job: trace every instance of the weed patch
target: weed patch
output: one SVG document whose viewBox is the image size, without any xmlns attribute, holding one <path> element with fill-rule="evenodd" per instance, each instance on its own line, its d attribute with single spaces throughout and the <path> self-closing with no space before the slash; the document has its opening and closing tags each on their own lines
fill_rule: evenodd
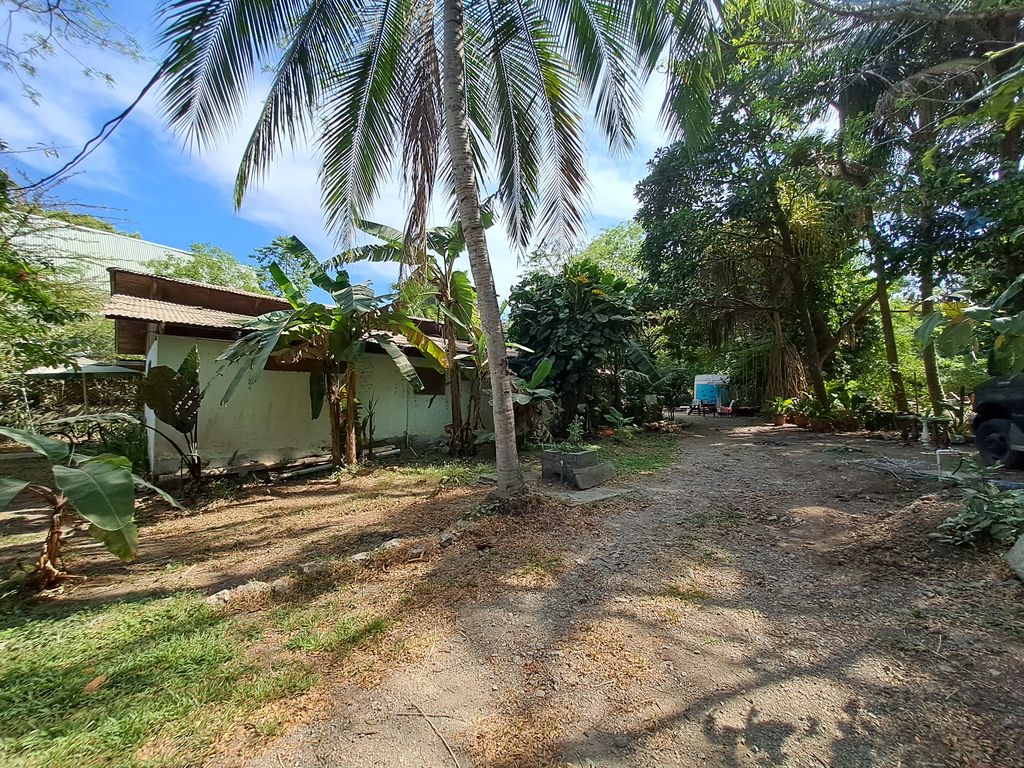
<svg viewBox="0 0 1024 768">
<path fill-rule="evenodd" d="M 636 475 L 658 471 L 672 465 L 678 456 L 680 436 L 670 433 L 639 433 L 632 441 L 618 443 L 604 440 L 599 446 L 602 460 L 610 461 L 620 475 Z"/>
</svg>

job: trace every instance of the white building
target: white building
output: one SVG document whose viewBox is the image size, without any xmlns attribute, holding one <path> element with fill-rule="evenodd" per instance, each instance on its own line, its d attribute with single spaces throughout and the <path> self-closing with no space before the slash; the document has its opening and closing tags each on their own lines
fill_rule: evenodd
<svg viewBox="0 0 1024 768">
<path fill-rule="evenodd" d="M 217 376 L 223 365 L 216 358 L 245 331 L 239 327 L 243 321 L 267 312 L 289 308 L 287 302 L 276 297 L 121 269 L 110 269 L 110 297 L 103 314 L 115 321 L 117 350 L 120 355 L 145 355 L 147 366 L 165 365 L 176 369 L 194 346 L 201 355 L 200 382 L 207 390 L 198 415 L 199 454 L 210 467 L 270 466 L 330 454 L 329 408 L 324 407 L 318 419 L 311 416 L 308 369 L 301 360 L 290 364 L 272 358 L 251 388 L 240 386 L 225 406 L 220 401 L 233 373 Z M 394 337 L 395 343 L 403 344 L 425 387 L 423 393 L 414 390 L 383 351 L 370 343 L 358 367 L 360 401 L 374 400 L 374 442 L 406 445 L 440 442 L 452 418 L 446 376 L 435 369 L 400 337 Z M 167 441 L 150 430 L 150 468 L 155 476 L 179 471 L 180 457 Z M 147 410 L 147 425 L 165 431 L 182 444 L 181 437 Z M 423 320 L 420 327 L 440 344 L 436 325 Z"/>
</svg>

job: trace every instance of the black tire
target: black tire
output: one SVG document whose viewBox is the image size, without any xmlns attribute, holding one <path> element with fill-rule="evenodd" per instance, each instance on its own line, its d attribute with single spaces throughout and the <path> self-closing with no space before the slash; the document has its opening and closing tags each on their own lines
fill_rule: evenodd
<svg viewBox="0 0 1024 768">
<path fill-rule="evenodd" d="M 983 463 L 987 465 L 1001 464 L 1007 467 L 1019 467 L 1024 466 L 1024 453 L 1012 449 L 1010 441 L 1010 430 L 1011 424 L 1008 419 L 989 419 L 974 427 L 975 443 Z"/>
</svg>

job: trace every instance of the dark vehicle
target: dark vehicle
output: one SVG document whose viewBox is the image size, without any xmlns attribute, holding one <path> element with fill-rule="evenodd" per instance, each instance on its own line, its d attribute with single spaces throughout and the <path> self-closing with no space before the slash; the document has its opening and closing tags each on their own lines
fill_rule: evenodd
<svg viewBox="0 0 1024 768">
<path fill-rule="evenodd" d="M 997 377 L 986 381 L 977 387 L 975 394 L 973 429 L 976 444 L 982 460 L 986 464 L 1000 463 L 1008 467 L 1024 467 L 1024 373 L 1011 377 Z"/>
</svg>

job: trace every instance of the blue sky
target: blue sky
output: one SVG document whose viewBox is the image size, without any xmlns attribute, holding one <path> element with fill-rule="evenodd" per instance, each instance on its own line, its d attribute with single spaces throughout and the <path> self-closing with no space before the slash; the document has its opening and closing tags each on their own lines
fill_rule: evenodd
<svg viewBox="0 0 1024 768">
<path fill-rule="evenodd" d="M 145 239 L 183 249 L 193 242 L 210 242 L 242 258 L 280 234 L 296 234 L 319 254 L 334 253 L 334 241 L 323 227 L 314 157 L 303 149 L 281 159 L 262 187 L 250 193 L 239 212 L 232 205 L 232 182 L 248 127 L 244 124 L 220 144 L 201 153 L 187 150 L 162 122 L 157 94 L 151 93 L 111 139 L 83 163 L 78 174 L 59 188 L 57 196 L 111 220 L 124 229 L 140 232 Z M 76 51 L 77 60 L 64 54 L 40 61 L 34 85 L 42 95 L 37 105 L 27 98 L 17 80 L 6 74 L 0 81 L 0 135 L 15 151 L 44 145 L 59 148 L 59 159 L 37 151 L 18 154 L 23 170 L 31 179 L 62 165 L 108 119 L 128 105 L 155 70 L 153 10 L 157 3 L 138 0 L 112 0 L 109 15 L 135 37 L 151 58 L 140 62 L 101 51 Z M 644 174 L 647 160 L 665 139 L 656 116 L 663 84 L 660 78 L 649 85 L 637 123 L 638 143 L 629 157 L 612 156 L 598 139 L 588 130 L 588 163 L 592 190 L 587 228 L 589 237 L 634 215 L 633 186 Z M 518 256 L 498 224 L 488 235 L 498 291 L 505 295 L 519 273 Z M 397 184 L 385 189 L 370 218 L 400 226 L 406 214 Z M 356 280 L 374 279 L 382 290 L 393 280 L 393 270 L 383 265 L 354 265 L 351 271 Z M 114 85 L 83 75 L 82 61 L 114 76 Z M 254 87 L 250 112 L 255 112 L 262 94 Z M 447 200 L 436 206 L 442 223 Z"/>
</svg>

